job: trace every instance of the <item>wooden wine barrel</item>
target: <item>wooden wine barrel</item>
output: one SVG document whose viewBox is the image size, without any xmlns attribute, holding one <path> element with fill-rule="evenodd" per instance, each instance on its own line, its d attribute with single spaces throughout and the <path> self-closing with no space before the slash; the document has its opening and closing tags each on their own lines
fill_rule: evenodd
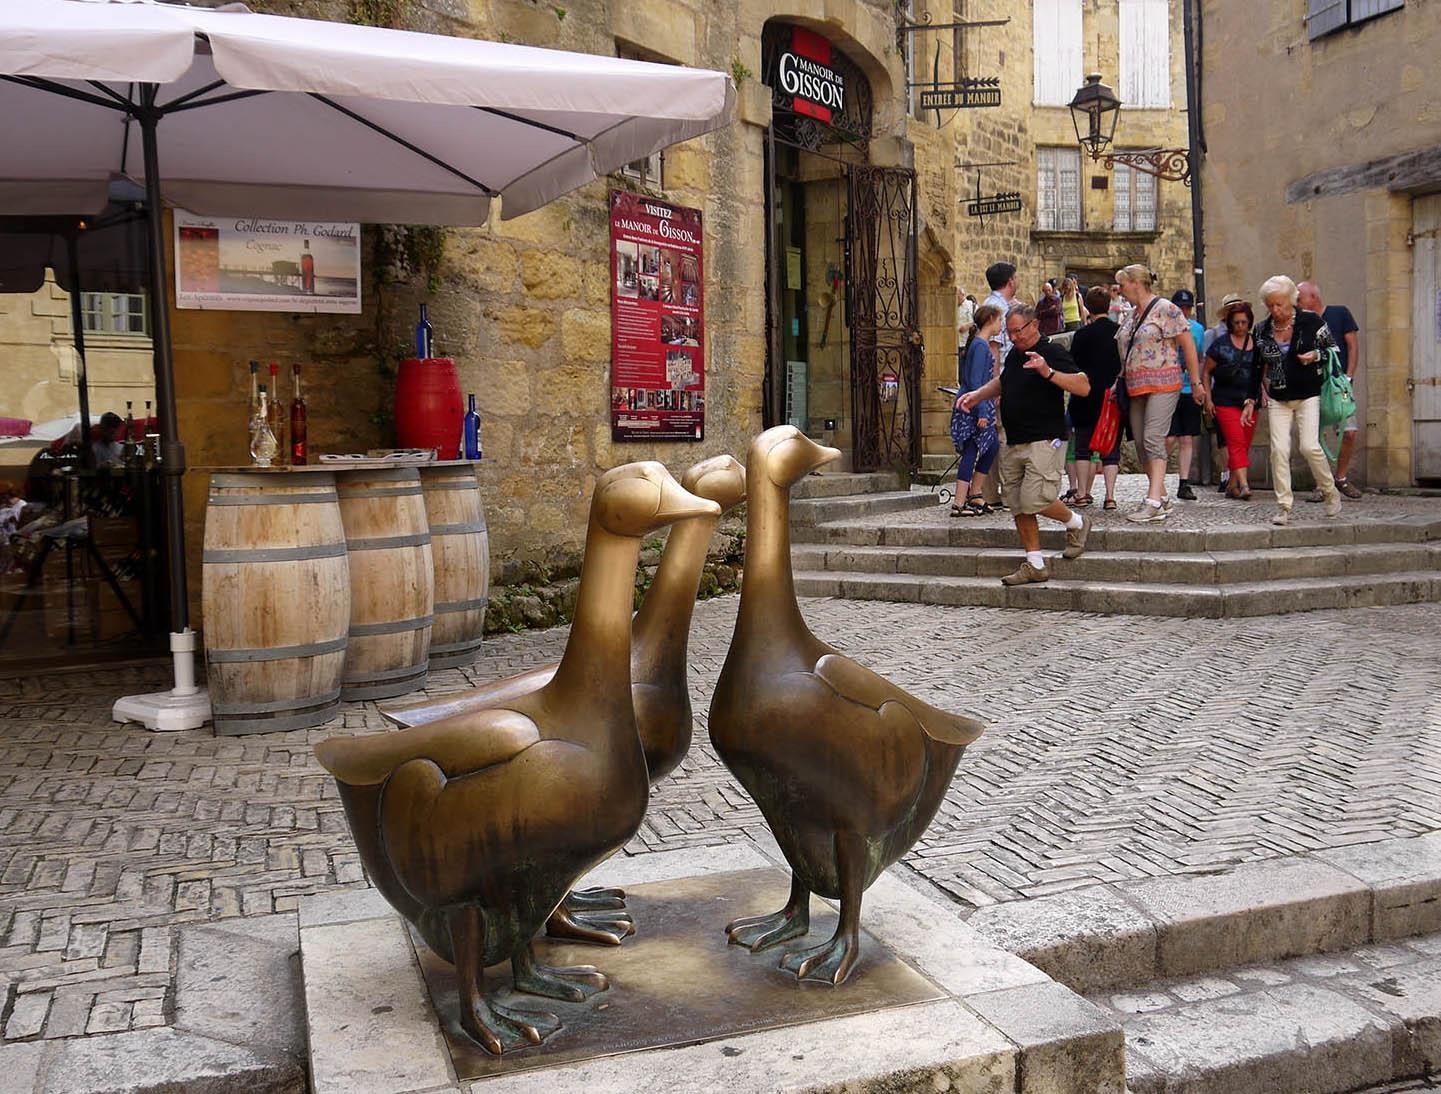
<svg viewBox="0 0 1441 1094">
<path fill-rule="evenodd" d="M 420 476 L 431 537 L 435 590 L 434 621 L 430 650 L 431 668 L 464 666 L 474 663 L 481 647 L 489 587 L 490 555 L 486 520 L 473 464 L 453 466 L 421 466 Z"/>
<path fill-rule="evenodd" d="M 203 616 L 208 681 L 216 733 L 231 735 L 283 731 L 323 724 L 338 713 L 350 615 L 350 571 L 334 476 L 327 472 L 217 473 L 211 477 L 205 524 L 203 560 Z"/>
<path fill-rule="evenodd" d="M 415 467 L 351 468 L 336 473 L 339 507 L 349 553 L 351 586 L 349 641 L 342 684 L 342 698 L 349 700 L 374 699 L 402 695 L 425 685 L 433 617 L 434 583 L 430 534 L 418 471 Z"/>
</svg>

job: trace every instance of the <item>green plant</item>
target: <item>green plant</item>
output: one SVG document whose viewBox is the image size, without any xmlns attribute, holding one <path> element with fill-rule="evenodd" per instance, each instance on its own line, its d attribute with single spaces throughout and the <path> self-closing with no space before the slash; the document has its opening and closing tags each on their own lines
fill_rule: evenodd
<svg viewBox="0 0 1441 1094">
<path fill-rule="evenodd" d="M 567 14 L 567 8 L 556 6 L 552 9 L 558 21 L 564 21 Z"/>
<path fill-rule="evenodd" d="M 730 68 L 730 73 L 735 84 L 739 85 L 747 79 L 751 78 L 754 74 L 742 61 L 738 56 L 734 56 Z"/>
</svg>

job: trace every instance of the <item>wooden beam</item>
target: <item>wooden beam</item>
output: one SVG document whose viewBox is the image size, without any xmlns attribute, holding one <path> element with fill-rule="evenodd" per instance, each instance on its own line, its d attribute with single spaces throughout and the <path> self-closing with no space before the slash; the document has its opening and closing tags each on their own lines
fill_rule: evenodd
<svg viewBox="0 0 1441 1094">
<path fill-rule="evenodd" d="M 1370 189 L 1401 191 L 1431 185 L 1441 186 L 1441 144 L 1431 147 L 1351 165 L 1316 172 L 1290 184 L 1285 191 L 1286 204 L 1291 204 Z"/>
</svg>

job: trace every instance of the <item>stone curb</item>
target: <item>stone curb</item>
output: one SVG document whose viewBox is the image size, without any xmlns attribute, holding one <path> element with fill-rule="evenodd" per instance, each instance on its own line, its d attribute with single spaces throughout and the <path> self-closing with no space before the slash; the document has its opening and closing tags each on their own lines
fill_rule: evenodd
<svg viewBox="0 0 1441 1094">
<path fill-rule="evenodd" d="M 306 1094 L 305 1048 L 299 1011 L 297 954 L 299 941 L 294 913 L 246 919 L 234 919 L 182 928 L 178 933 L 174 1024 L 124 1033 L 12 1043 L 0 1046 L 0 1089 L 17 1094 L 210 1094 Z"/>
<path fill-rule="evenodd" d="M 970 928 L 952 906 L 907 883 L 903 872 L 891 871 L 867 890 L 863 922 L 867 930 L 946 993 L 940 1001 L 734 1036 L 683 1047 L 647 1050 L 470 1081 L 457 1080 L 401 921 L 373 892 L 334 893 L 301 901 L 300 933 L 314 1094 L 374 1094 L 468 1090 L 473 1094 L 564 1094 L 570 1091 L 668 1089 L 725 1089 L 730 1094 L 760 1094 L 780 1088 L 795 1091 L 1003 1090 L 1017 1094 L 1124 1094 L 1124 1046 L 1121 1025 L 1112 1016 Z M 779 865 L 778 848 L 758 844 L 661 852 L 613 859 L 596 870 L 583 884 L 630 885 L 695 875 Z"/>
<path fill-rule="evenodd" d="M 1246 864 L 1225 874 L 1172 877 L 1096 886 L 1029 900 L 992 905 L 974 912 L 966 922 L 982 937 L 1022 957 L 1073 990 L 1085 994 L 1247 964 L 1262 964 L 1289 957 L 1334 951 L 1441 931 L 1441 832 L 1427 835 Z"/>
</svg>

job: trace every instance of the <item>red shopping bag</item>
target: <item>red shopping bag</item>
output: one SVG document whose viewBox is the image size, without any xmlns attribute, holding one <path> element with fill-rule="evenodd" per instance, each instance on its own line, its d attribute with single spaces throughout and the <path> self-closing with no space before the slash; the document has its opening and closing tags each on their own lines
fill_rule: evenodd
<svg viewBox="0 0 1441 1094">
<path fill-rule="evenodd" d="M 1110 454 L 1115 448 L 1119 439 L 1120 421 L 1120 410 L 1114 386 L 1106 390 L 1100 412 L 1091 436 L 1090 447 L 1093 452 L 1105 456 Z"/>
</svg>

